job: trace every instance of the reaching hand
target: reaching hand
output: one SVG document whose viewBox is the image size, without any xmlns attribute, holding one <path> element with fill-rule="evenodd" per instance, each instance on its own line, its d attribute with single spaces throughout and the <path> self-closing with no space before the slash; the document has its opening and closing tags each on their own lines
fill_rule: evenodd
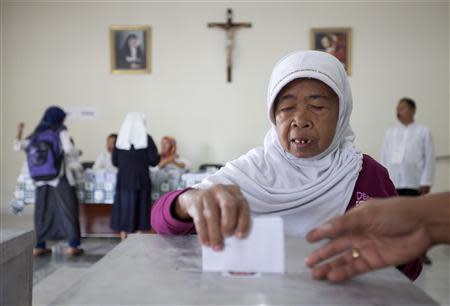
<svg viewBox="0 0 450 306">
<path fill-rule="evenodd" d="M 158 166 L 161 168 L 159 169 L 161 169 L 174 162 L 175 158 L 175 155 L 171 155 L 169 156 L 164 158 L 160 160 L 160 162 Z"/>
<path fill-rule="evenodd" d="M 421 215 L 417 210 L 412 209 L 411 199 L 397 197 L 383 200 L 371 200 L 352 210 L 343 216 L 335 218 L 323 225 L 309 232 L 306 238 L 310 243 L 327 238 L 333 239 L 317 250 L 313 252 L 305 259 L 305 263 L 312 268 L 312 276 L 317 279 L 327 279 L 334 282 L 339 282 L 369 271 L 389 266 L 402 264 L 421 256 L 432 244 L 432 240 Z M 330 260 L 320 265 L 324 260 Z"/>
<path fill-rule="evenodd" d="M 22 138 L 22 136 L 25 124 L 22 122 L 20 122 L 17 126 L 17 133 L 16 138 L 17 140 L 21 140 Z"/>
<path fill-rule="evenodd" d="M 180 195 L 175 205 L 176 214 L 181 218 L 192 218 L 200 241 L 204 246 L 210 246 L 217 251 L 222 249 L 224 237 L 234 235 L 239 238 L 245 237 L 248 233 L 250 225 L 250 215 L 248 203 L 242 194 L 238 186 L 232 185 L 214 185 L 208 189 L 196 190 L 189 190 Z"/>
</svg>

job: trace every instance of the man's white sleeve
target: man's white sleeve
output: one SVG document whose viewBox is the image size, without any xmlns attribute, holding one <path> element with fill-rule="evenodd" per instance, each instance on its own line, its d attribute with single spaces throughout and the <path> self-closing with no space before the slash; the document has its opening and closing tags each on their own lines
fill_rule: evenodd
<svg viewBox="0 0 450 306">
<path fill-rule="evenodd" d="M 431 133 L 429 129 L 425 130 L 424 143 L 424 166 L 420 182 L 420 186 L 432 186 L 435 170 L 435 153 L 434 146 Z"/>
</svg>

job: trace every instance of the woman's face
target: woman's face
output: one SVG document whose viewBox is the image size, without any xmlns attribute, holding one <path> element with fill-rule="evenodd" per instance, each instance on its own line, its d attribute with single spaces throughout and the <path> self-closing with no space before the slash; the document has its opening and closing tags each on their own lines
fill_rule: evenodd
<svg viewBox="0 0 450 306">
<path fill-rule="evenodd" d="M 168 152 L 171 148 L 171 143 L 169 139 L 165 138 L 164 137 L 161 141 L 161 153 L 168 153 Z"/>
<path fill-rule="evenodd" d="M 322 82 L 314 79 L 298 79 L 293 81 L 283 88 L 276 99 L 275 112 L 275 121 L 277 134 L 280 142 L 283 148 L 294 156 L 300 158 L 306 158 L 315 156 L 326 150 L 332 142 L 336 130 L 339 108 L 339 98 L 332 89 Z"/>
<path fill-rule="evenodd" d="M 331 45 L 330 38 L 327 36 L 323 36 L 321 40 L 322 47 L 327 48 L 329 48 Z"/>
<path fill-rule="evenodd" d="M 133 37 L 131 38 L 130 38 L 128 42 L 129 46 L 129 47 L 134 48 L 136 48 L 138 46 L 138 42 L 137 38 Z"/>
</svg>

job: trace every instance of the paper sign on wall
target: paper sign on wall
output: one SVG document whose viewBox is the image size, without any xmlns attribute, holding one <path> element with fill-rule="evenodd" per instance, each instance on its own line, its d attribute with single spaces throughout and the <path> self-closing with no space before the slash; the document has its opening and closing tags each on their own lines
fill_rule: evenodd
<svg viewBox="0 0 450 306">
<path fill-rule="evenodd" d="M 75 120 L 96 120 L 96 108 L 92 107 L 68 107 L 64 109 L 67 114 L 68 119 Z"/>
</svg>

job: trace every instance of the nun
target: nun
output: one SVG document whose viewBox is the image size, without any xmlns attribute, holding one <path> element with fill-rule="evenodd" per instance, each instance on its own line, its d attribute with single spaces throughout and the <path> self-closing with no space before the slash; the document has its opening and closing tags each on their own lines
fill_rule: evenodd
<svg viewBox="0 0 450 306">
<path fill-rule="evenodd" d="M 37 178 L 33 179 L 36 186 L 35 197 L 34 225 L 36 236 L 36 244 L 33 250 L 33 256 L 40 256 L 52 253 L 51 249 L 47 247 L 46 240 L 50 240 L 67 239 L 69 247 L 65 252 L 70 256 L 77 256 L 84 252 L 80 247 L 79 204 L 75 188 L 76 182 L 70 168 L 73 158 L 78 152 L 73 143 L 67 129 L 64 125 L 66 114 L 60 107 L 53 106 L 46 109 L 42 118 L 32 133 L 24 140 L 21 139 L 23 124 L 19 125 L 19 132 L 15 144 L 15 151 L 20 150 L 31 151 L 31 147 L 39 135 L 50 131 L 57 135 L 57 139 L 53 145 L 52 150 L 55 155 L 55 160 L 63 159 L 61 161 L 54 164 L 56 175 L 51 178 Z M 33 175 L 33 166 L 29 157 L 28 164 L 32 177 Z"/>
<path fill-rule="evenodd" d="M 160 161 L 160 157 L 156 146 L 151 136 L 147 134 L 145 124 L 145 116 L 140 113 L 132 112 L 127 114 L 118 134 L 116 145 L 113 151 L 112 158 L 113 165 L 118 168 L 116 190 L 112 209 L 111 224 L 112 229 L 119 232 L 122 240 L 126 238 L 128 233 L 148 231 L 150 227 L 151 185 L 149 170 L 149 166 L 156 166 Z"/>
<path fill-rule="evenodd" d="M 343 65 L 333 55 L 317 51 L 298 51 L 287 55 L 276 64 L 269 81 L 267 99 L 267 113 L 271 126 L 265 137 L 263 145 L 253 149 L 237 159 L 227 163 L 225 167 L 192 188 L 175 191 L 165 194 L 154 205 L 151 222 L 154 230 L 162 234 L 187 234 L 196 232 L 202 245 L 209 246 L 216 250 L 223 249 L 224 237 L 233 235 L 239 238 L 245 237 L 249 230 L 251 216 L 277 215 L 283 217 L 285 234 L 303 238 L 308 231 L 333 217 L 341 215 L 371 198 L 383 198 L 397 195 L 386 169 L 369 156 L 364 154 L 353 144 L 355 136 L 350 126 L 350 117 L 352 110 L 352 97 L 350 85 Z M 422 266 L 418 259 L 399 268 L 412 280 L 420 274 Z"/>
</svg>

